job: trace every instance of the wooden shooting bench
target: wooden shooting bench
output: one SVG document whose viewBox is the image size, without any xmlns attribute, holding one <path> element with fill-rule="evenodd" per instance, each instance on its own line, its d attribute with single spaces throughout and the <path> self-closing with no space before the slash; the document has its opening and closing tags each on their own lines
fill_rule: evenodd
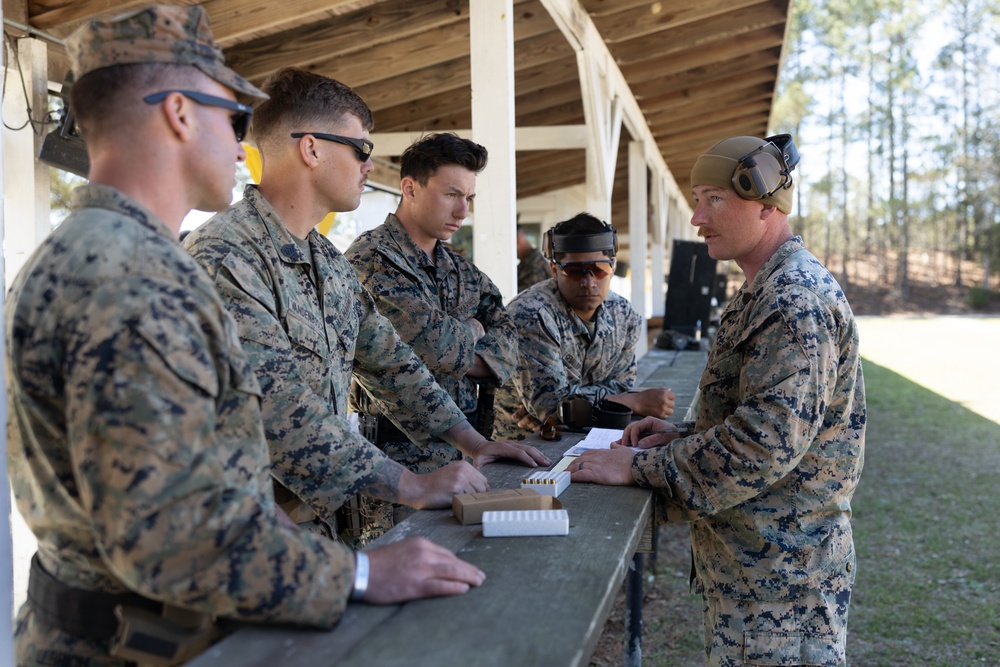
<svg viewBox="0 0 1000 667">
<path fill-rule="evenodd" d="M 640 488 L 571 484 L 558 498 L 570 515 L 568 536 L 483 538 L 481 525 L 461 525 L 450 510 L 419 511 L 377 540 L 376 545 L 418 535 L 444 545 L 488 574 L 483 585 L 459 596 L 420 600 L 386 607 L 351 602 L 337 627 L 330 632 L 262 627 L 247 628 L 236 632 L 188 664 L 192 667 L 228 666 L 292 667 L 325 665 L 375 667 L 431 665 L 435 667 L 587 666 L 617 595 L 627 577 L 626 666 L 638 665 L 641 659 L 642 552 L 653 549 L 653 493 Z M 637 386 L 670 386 L 678 393 L 676 419 L 683 418 L 696 390 L 705 361 L 705 352 L 653 350 L 640 360 Z M 493 489 L 516 488 L 533 469 L 497 462 L 482 469 Z M 584 435 L 564 432 L 561 441 L 549 442 L 535 436 L 529 440 L 557 464 L 567 450 Z"/>
</svg>

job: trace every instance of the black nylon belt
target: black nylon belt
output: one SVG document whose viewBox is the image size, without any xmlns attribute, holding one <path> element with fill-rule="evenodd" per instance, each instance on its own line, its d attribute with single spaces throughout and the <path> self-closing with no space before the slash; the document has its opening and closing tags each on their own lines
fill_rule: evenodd
<svg viewBox="0 0 1000 667">
<path fill-rule="evenodd" d="M 64 584 L 50 574 L 40 565 L 37 553 L 32 557 L 30 566 L 27 599 L 31 609 L 42 623 L 77 636 L 97 640 L 109 639 L 115 635 L 119 624 L 114 610 L 119 605 L 128 605 L 158 612 L 162 610 L 163 604 L 133 593 L 117 594 L 75 588 Z"/>
</svg>

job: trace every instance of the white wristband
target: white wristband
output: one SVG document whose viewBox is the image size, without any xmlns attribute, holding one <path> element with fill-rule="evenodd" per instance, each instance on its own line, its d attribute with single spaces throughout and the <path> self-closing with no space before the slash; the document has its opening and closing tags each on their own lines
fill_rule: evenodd
<svg viewBox="0 0 1000 667">
<path fill-rule="evenodd" d="M 369 576 L 369 560 L 368 555 L 361 551 L 356 551 L 356 567 L 353 588 L 349 598 L 352 600 L 362 600 L 368 588 Z"/>
</svg>

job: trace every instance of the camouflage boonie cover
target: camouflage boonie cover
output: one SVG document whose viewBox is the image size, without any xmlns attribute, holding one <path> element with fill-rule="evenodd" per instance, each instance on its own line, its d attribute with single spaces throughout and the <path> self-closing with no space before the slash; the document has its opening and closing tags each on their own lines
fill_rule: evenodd
<svg viewBox="0 0 1000 667">
<path fill-rule="evenodd" d="M 760 601 L 793 601 L 854 559 L 850 501 L 862 470 L 866 419 L 865 396 L 856 322 L 837 280 L 794 238 L 784 243 L 759 272 L 752 284 L 741 287 L 724 313 L 701 383 L 701 398 L 694 435 L 636 454 L 632 472 L 638 484 L 659 490 L 657 505 L 667 521 L 690 521 L 698 589 L 707 596 Z"/>
<path fill-rule="evenodd" d="M 401 338 L 408 343 L 464 413 L 468 413 L 476 409 L 476 389 L 472 381 L 465 377 L 478 353 L 502 385 L 508 382 L 516 366 L 516 331 L 503 306 L 500 292 L 487 276 L 447 245 L 439 242 L 436 248 L 436 266 L 413 241 L 394 215 L 390 213 L 384 224 L 356 239 L 345 253 L 362 283 L 372 295 L 380 312 L 390 320 Z M 474 317 L 483 324 L 487 334 L 476 344 L 463 320 Z M 420 448 L 432 456 L 430 449 L 453 448 L 441 442 L 429 449 L 426 442 L 419 442 Z"/>
<path fill-rule="evenodd" d="M 508 311 L 518 330 L 518 368 L 512 382 L 499 389 L 496 398 L 496 437 L 503 439 L 522 439 L 534 431 L 519 428 L 512 414 L 523 405 L 534 418 L 541 422 L 556 411 L 561 400 L 575 394 L 596 398 L 598 393 L 617 394 L 632 390 L 636 377 L 635 350 L 641 330 L 641 319 L 625 298 L 611 291 L 595 313 L 595 330 L 593 338 L 585 325 L 559 293 L 556 280 L 551 279 L 535 285 L 519 295 L 509 304 Z"/>
<path fill-rule="evenodd" d="M 314 538 L 278 521 L 271 486 L 267 451 L 259 412 L 259 386 L 236 338 L 236 330 L 203 271 L 180 247 L 168 228 L 136 202 L 107 187 L 88 185 L 74 191 L 74 212 L 41 244 L 14 281 L 6 305 L 9 473 L 19 509 L 38 540 L 38 555 L 45 569 L 68 586 L 114 593 L 128 591 L 212 614 L 257 621 L 277 621 L 330 627 L 342 613 L 353 581 L 353 555 L 343 547 Z M 107 643 L 31 635 L 37 624 L 19 623 L 18 646 L 41 650 L 64 646 L 74 655 L 106 655 Z"/>
<path fill-rule="evenodd" d="M 539 250 L 533 248 L 531 252 L 525 257 L 519 260 L 517 267 L 517 277 L 518 293 L 522 292 L 533 285 L 546 280 L 552 278 L 552 274 L 549 261 L 545 258 Z"/>
<path fill-rule="evenodd" d="M 261 384 L 263 417 L 275 478 L 326 520 L 332 523 L 334 510 L 372 481 L 373 473 L 389 459 L 350 427 L 347 418 L 351 373 L 376 399 L 390 405 L 393 421 L 415 439 L 429 441 L 466 418 L 385 318 L 380 315 L 343 255 L 324 237 L 314 230 L 308 236 L 312 258 L 307 258 L 257 188 L 251 185 L 244 191 L 244 198 L 187 236 L 184 246 L 208 273 L 237 326 L 241 342 Z M 318 275 L 319 289 L 312 281 Z"/>
</svg>

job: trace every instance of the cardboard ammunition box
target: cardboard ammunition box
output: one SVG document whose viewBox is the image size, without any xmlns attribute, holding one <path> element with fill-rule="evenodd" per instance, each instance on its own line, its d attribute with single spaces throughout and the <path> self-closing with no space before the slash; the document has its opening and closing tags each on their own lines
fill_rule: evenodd
<svg viewBox="0 0 1000 667">
<path fill-rule="evenodd" d="M 456 518 L 464 525 L 477 524 L 482 523 L 482 516 L 484 511 L 541 510 L 562 509 L 562 503 L 551 496 L 541 494 L 531 489 L 517 488 L 519 489 L 505 489 L 479 493 L 457 495 L 453 497 L 453 510 Z"/>
</svg>

